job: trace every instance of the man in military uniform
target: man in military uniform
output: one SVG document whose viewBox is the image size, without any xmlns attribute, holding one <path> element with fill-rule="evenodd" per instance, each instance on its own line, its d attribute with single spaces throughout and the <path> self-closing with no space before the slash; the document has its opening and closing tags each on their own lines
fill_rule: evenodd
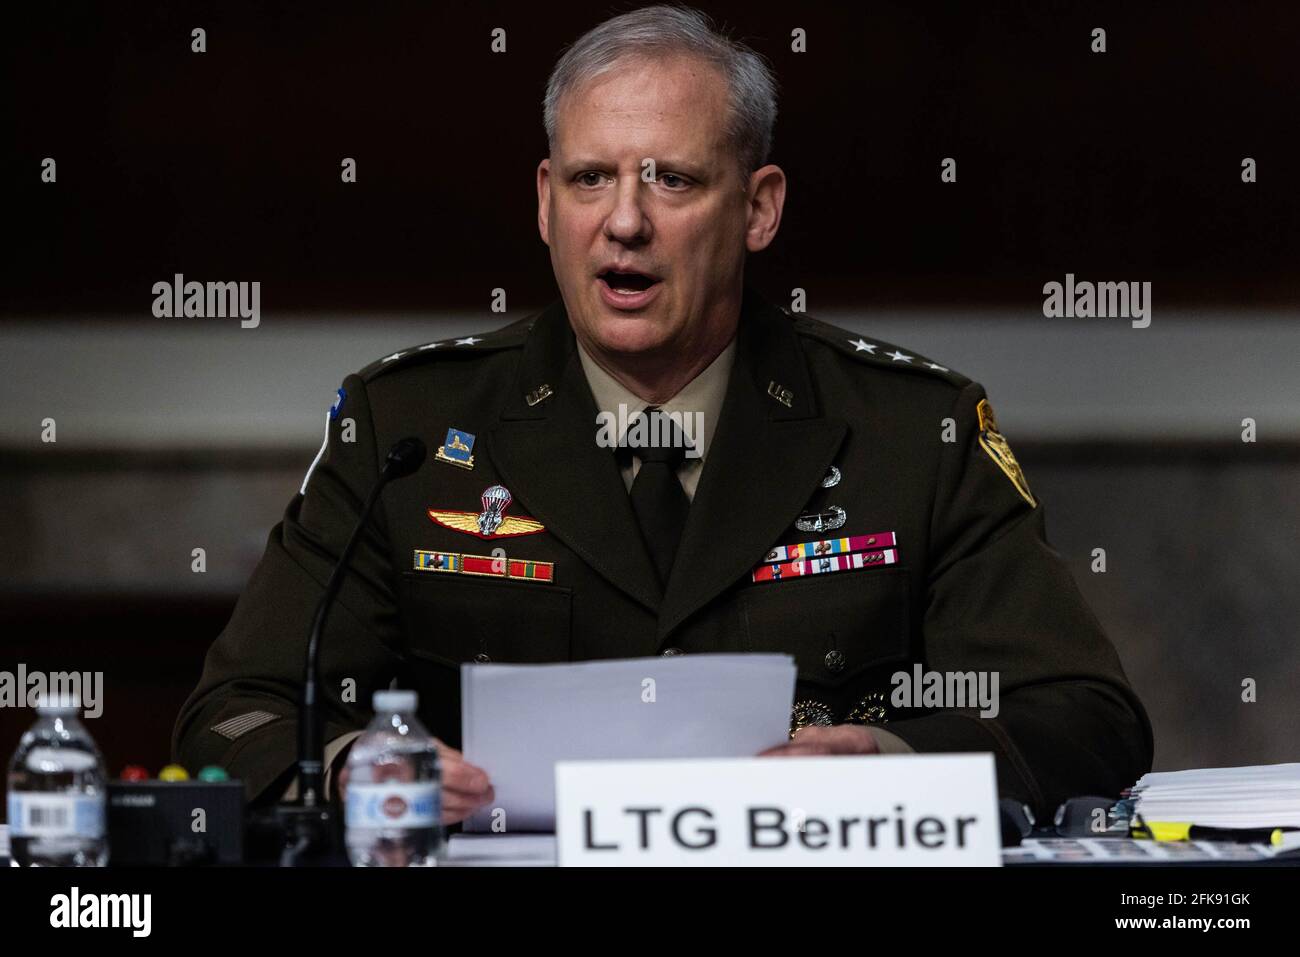
<svg viewBox="0 0 1300 957">
<path fill-rule="evenodd" d="M 1151 727 L 1110 643 L 1045 537 L 1043 515 L 979 385 L 916 352 L 783 311 L 744 283 L 745 260 L 775 237 L 785 197 L 785 174 L 766 162 L 775 112 L 772 80 L 762 60 L 691 12 L 657 6 L 609 20 L 579 40 L 554 68 L 545 104 L 551 155 L 537 169 L 539 232 L 549 247 L 561 300 L 495 333 L 434 342 L 393 353 L 343 382 L 322 450 L 280 524 L 176 725 L 175 754 L 187 765 L 221 764 L 246 782 L 251 798 L 277 798 L 292 778 L 297 703 L 311 615 L 391 444 L 411 434 L 438 448 L 415 475 L 387 488 L 353 558 L 321 647 L 328 761 L 337 770 L 373 690 L 397 683 L 420 690 L 421 715 L 443 744 L 446 821 L 458 821 L 493 797 L 489 778 L 459 755 L 459 667 L 468 662 L 548 662 L 714 652 L 785 652 L 798 663 L 793 739 L 772 754 L 992 751 L 1000 790 L 1045 816 L 1069 795 L 1118 792 L 1151 766 Z M 894 707 L 890 676 L 918 664 L 927 671 L 997 673 L 1001 693 L 995 717 L 971 707 Z M 601 412 L 640 422 L 697 424 L 667 443 L 601 442 Z"/>
</svg>

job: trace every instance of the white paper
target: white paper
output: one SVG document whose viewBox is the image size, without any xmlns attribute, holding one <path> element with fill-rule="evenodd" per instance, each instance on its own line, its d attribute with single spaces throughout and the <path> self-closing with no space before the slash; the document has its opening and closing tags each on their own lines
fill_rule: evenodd
<svg viewBox="0 0 1300 957">
<path fill-rule="evenodd" d="M 1169 772 L 1155 772 L 1144 775 L 1133 788 L 1136 812 L 1146 820 L 1188 822 L 1199 826 L 1230 828 L 1300 827 L 1300 763 L 1272 765 L 1197 769 Z"/>
<path fill-rule="evenodd" d="M 461 670 L 463 751 L 467 761 L 486 770 L 495 789 L 495 801 L 466 821 L 466 831 L 553 832 L 555 817 L 554 764 L 561 760 L 724 757 L 749 757 L 787 740 L 796 673 L 793 657 L 786 655 L 733 654 L 691 655 L 559 664 L 527 665 L 463 665 Z"/>
<path fill-rule="evenodd" d="M 461 833 L 450 836 L 446 855 L 440 866 L 481 867 L 555 867 L 557 854 L 555 836 L 550 834 L 519 834 Z"/>
</svg>

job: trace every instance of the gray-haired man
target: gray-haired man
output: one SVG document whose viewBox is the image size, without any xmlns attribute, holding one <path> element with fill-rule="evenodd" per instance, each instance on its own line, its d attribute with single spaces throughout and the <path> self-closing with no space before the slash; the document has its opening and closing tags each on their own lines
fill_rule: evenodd
<svg viewBox="0 0 1300 957">
<path fill-rule="evenodd" d="M 347 378 L 323 451 L 285 515 L 176 726 L 176 755 L 188 765 L 222 764 L 247 782 L 252 797 L 281 793 L 294 760 L 294 717 L 310 615 L 389 444 L 414 433 L 434 448 L 454 428 L 453 455 L 431 457 L 416 477 L 391 486 L 356 555 L 323 644 L 331 759 L 337 760 L 368 716 L 338 691 L 351 678 L 357 703 L 394 680 L 421 691 L 421 715 L 444 743 L 445 820 L 457 821 L 493 798 L 488 775 L 460 756 L 458 666 L 467 661 L 534 662 L 705 652 L 780 651 L 794 655 L 799 672 L 792 741 L 772 753 L 868 754 L 891 751 L 992 751 L 1001 790 L 1045 814 L 1073 793 L 1116 793 L 1151 766 L 1151 728 L 1110 644 L 1044 536 L 1041 511 L 979 385 L 915 352 L 781 311 L 744 284 L 747 258 L 770 245 L 780 225 L 787 177 L 768 160 L 776 111 L 773 79 L 763 61 L 688 9 L 654 6 L 610 19 L 579 39 L 554 67 L 544 107 L 551 154 L 537 167 L 538 229 L 550 252 L 561 301 L 496 333 L 410 348 Z M 1001 697 L 995 709 L 891 701 L 891 675 L 921 665 L 928 672 L 996 674 Z M 655 409 L 700 423 L 689 449 L 598 443 L 598 413 Z M 492 534 L 474 517 L 493 495 Z M 356 423 L 354 441 L 343 440 L 342 418 Z M 956 422 L 952 442 L 941 439 L 944 420 Z"/>
</svg>

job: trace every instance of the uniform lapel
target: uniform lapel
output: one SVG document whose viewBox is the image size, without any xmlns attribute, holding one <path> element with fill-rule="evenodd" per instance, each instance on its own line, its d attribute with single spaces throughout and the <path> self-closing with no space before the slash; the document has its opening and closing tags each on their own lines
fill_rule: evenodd
<svg viewBox="0 0 1300 957">
<path fill-rule="evenodd" d="M 737 353 L 719 421 L 708 452 L 660 611 L 658 635 L 661 645 L 676 626 L 755 567 L 784 530 L 791 525 L 828 470 L 847 430 L 844 421 L 820 414 L 791 319 L 747 287 L 738 333 Z"/>
<path fill-rule="evenodd" d="M 490 432 L 488 455 L 514 497 L 553 534 L 605 579 L 652 611 L 659 609 L 663 595 L 653 566 L 645 549 L 613 451 L 596 445 L 597 409 L 584 376 L 562 301 L 556 301 L 536 319 L 524 348 L 517 379 L 495 427 Z"/>
</svg>

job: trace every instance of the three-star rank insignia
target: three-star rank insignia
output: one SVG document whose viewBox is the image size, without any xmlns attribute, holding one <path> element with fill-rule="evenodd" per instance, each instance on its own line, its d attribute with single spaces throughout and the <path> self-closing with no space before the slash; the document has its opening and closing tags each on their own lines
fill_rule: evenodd
<svg viewBox="0 0 1300 957">
<path fill-rule="evenodd" d="M 999 432 L 991 405 L 987 399 L 981 399 L 977 406 L 979 433 L 979 444 L 1008 477 L 1022 497 L 1034 508 L 1037 503 L 1030 490 L 1025 476 L 1004 436 Z"/>
<path fill-rule="evenodd" d="M 475 440 L 475 435 L 453 428 L 449 428 L 443 445 L 438 448 L 434 458 L 438 460 L 465 469 L 474 469 L 474 458 L 471 453 Z"/>
<path fill-rule="evenodd" d="M 545 526 L 533 519 L 506 515 L 505 511 L 513 500 L 510 492 L 502 485 L 492 485 L 481 494 L 482 512 L 427 509 L 429 518 L 440 525 L 484 539 L 492 539 L 532 534 L 543 531 Z"/>
</svg>

